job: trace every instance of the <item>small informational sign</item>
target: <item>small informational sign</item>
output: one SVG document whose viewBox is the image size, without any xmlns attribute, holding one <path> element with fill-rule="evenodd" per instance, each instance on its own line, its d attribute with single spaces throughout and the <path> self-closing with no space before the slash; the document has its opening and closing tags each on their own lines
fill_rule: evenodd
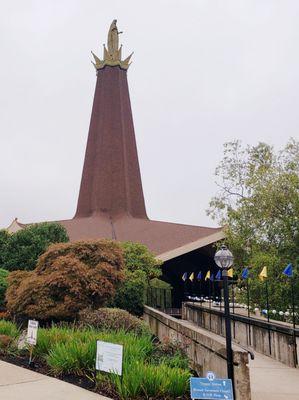
<svg viewBox="0 0 299 400">
<path fill-rule="evenodd" d="M 28 321 L 27 338 L 27 343 L 31 345 L 36 345 L 37 341 L 38 323 L 39 322 L 34 320 L 30 320 Z"/>
<path fill-rule="evenodd" d="M 190 394 L 192 399 L 219 400 L 233 400 L 233 392 L 232 383 L 230 379 L 217 379 L 199 378 L 192 377 L 190 380 Z M 209 378 L 213 376 L 209 375 Z"/>
<path fill-rule="evenodd" d="M 96 370 L 113 373 L 120 375 L 122 375 L 122 369 L 123 349 L 122 345 L 105 342 L 97 340 L 96 366 Z"/>
</svg>

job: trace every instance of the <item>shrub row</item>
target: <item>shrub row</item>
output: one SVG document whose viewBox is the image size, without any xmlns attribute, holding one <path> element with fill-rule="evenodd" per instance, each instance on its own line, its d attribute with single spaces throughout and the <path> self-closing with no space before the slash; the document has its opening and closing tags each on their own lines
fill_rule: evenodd
<svg viewBox="0 0 299 400">
<path fill-rule="evenodd" d="M 156 346 L 153 342 L 150 334 L 144 332 L 140 334 L 126 332 L 122 330 L 118 331 L 101 331 L 91 328 L 80 329 L 66 326 L 62 327 L 53 326 L 49 329 L 39 329 L 37 344 L 34 348 L 34 356 L 44 360 L 53 374 L 57 376 L 72 374 L 79 376 L 93 376 L 95 366 L 96 340 L 102 340 L 108 342 L 121 344 L 124 346 L 123 373 L 122 378 L 114 374 L 98 373 L 96 379 L 98 389 L 115 393 L 117 398 L 131 400 L 143 398 L 160 399 L 174 399 L 187 394 L 188 390 L 190 374 L 188 368 L 184 367 L 185 360 L 175 366 L 171 364 L 167 351 L 157 363 Z M 14 324 L 6 321 L 0 321 L 0 335 L 4 333 L 16 337 L 18 330 Z"/>
</svg>

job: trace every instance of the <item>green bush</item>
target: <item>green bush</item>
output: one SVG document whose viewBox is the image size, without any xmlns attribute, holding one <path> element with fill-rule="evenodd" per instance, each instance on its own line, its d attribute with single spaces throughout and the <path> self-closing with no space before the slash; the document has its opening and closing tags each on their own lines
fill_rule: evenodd
<svg viewBox="0 0 299 400">
<path fill-rule="evenodd" d="M 109 306 L 122 309 L 127 311 L 131 314 L 139 316 L 143 315 L 143 310 L 145 302 L 145 297 L 147 285 L 147 278 L 145 272 L 141 270 L 134 271 L 136 272 L 125 271 L 125 279 L 120 285 L 117 290 L 113 300 L 109 305 Z"/>
<path fill-rule="evenodd" d="M 13 234 L 7 235 L 0 234 L 0 248 L 2 247 L 3 252 L 1 256 L 1 263 L 2 268 L 12 271 L 17 270 L 33 270 L 35 267 L 39 256 L 44 253 L 50 244 L 63 242 L 67 242 L 69 239 L 66 231 L 64 227 L 57 223 L 42 223 L 30 225 L 19 231 Z M 1 237 L 2 239 L 2 246 L 1 243 Z"/>
<path fill-rule="evenodd" d="M 108 384 L 112 383 L 117 393 L 122 400 L 133 399 L 138 399 L 142 398 L 151 399 L 161 398 L 168 399 L 175 399 L 187 393 L 189 389 L 189 380 L 191 376 L 190 371 L 177 368 L 172 368 L 162 363 L 159 365 L 154 365 L 138 361 L 133 363 L 127 362 L 124 358 L 123 367 L 123 377 L 114 374 L 106 375 L 98 374 L 98 383 L 104 387 Z"/>
<path fill-rule="evenodd" d="M 46 356 L 54 345 L 58 343 L 63 344 L 68 342 L 70 336 L 74 334 L 74 330 L 68 327 L 60 327 L 53 325 L 50 329 L 46 329 L 42 328 L 38 329 L 38 334 L 37 343 L 34 349 L 35 355 L 42 356 Z"/>
<path fill-rule="evenodd" d="M 163 342 L 156 345 L 151 357 L 151 362 L 154 364 L 158 364 L 162 363 L 170 367 L 175 368 L 173 367 L 184 369 L 188 369 L 189 361 L 187 355 L 187 351 L 188 343 L 170 340 L 169 338 L 165 338 Z"/>
<path fill-rule="evenodd" d="M 122 330 L 126 332 L 132 332 L 136 334 L 149 333 L 149 329 L 145 322 L 127 312 L 127 311 L 115 308 L 101 308 L 96 310 L 88 309 L 83 310 L 79 314 L 79 320 L 80 326 L 90 326 L 101 330 L 110 331 L 117 331 Z"/>
<path fill-rule="evenodd" d="M 6 249 L 8 241 L 10 237 L 10 235 L 7 231 L 7 230 L 2 229 L 4 230 L 0 230 L 0 267 L 2 267 L 5 259 L 6 253 Z"/>
<path fill-rule="evenodd" d="M 19 335 L 20 331 L 16 324 L 15 324 L 12 322 L 4 320 L 0 320 L 0 335 L 4 335 L 8 336 L 12 338 L 16 338 Z"/>
<path fill-rule="evenodd" d="M 139 243 L 129 242 L 122 242 L 120 244 L 124 251 L 125 267 L 128 271 L 133 272 L 137 270 L 141 270 L 146 274 L 147 280 L 149 280 L 160 276 L 162 272 L 161 267 L 162 262 L 156 259 L 153 253 L 151 253 L 145 245 Z"/>
<path fill-rule="evenodd" d="M 123 373 L 122 378 L 112 373 L 108 374 L 103 372 L 97 373 L 97 388 L 107 393 L 108 388 L 117 398 L 125 400 L 138 400 L 142 398 L 161 399 L 175 399 L 188 395 L 190 373 L 187 367 L 170 364 L 169 360 L 176 345 L 170 350 L 170 345 L 157 346 L 160 356 L 159 360 L 157 356 L 157 347 L 148 333 L 137 334 L 133 332 L 127 332 L 123 330 L 115 331 L 102 331 L 92 328 L 79 329 L 74 326 L 57 326 L 53 325 L 50 329 L 40 328 L 38 332 L 37 344 L 33 350 L 33 357 L 44 360 L 53 375 L 59 376 L 70 374 L 92 378 L 95 366 L 96 348 L 96 340 L 120 344 L 124 347 L 123 360 Z M 16 338 L 20 332 L 14 323 L 0 320 L 0 334 L 7 335 L 12 338 Z M 1 351 L 10 351 L 9 347 Z"/>
<path fill-rule="evenodd" d="M 91 372 L 94 367 L 95 362 L 96 346 L 96 340 L 85 342 L 77 341 L 70 338 L 66 343 L 56 343 L 51 349 L 46 357 L 46 360 L 53 373 L 57 375 L 66 374 L 84 375 L 87 372 Z"/>
<path fill-rule="evenodd" d="M 94 371 L 96 348 L 96 341 L 100 340 L 113 343 L 118 343 L 123 345 L 125 350 L 124 359 L 128 362 L 135 362 L 149 358 L 153 351 L 153 344 L 150 335 L 146 334 L 140 335 L 123 331 L 113 332 L 105 332 L 93 329 L 84 329 L 80 330 L 68 329 L 68 339 L 65 338 L 63 332 L 63 340 L 59 340 L 57 334 L 53 337 L 50 330 L 39 329 L 43 332 L 44 343 L 47 335 L 49 335 L 47 340 L 49 346 L 45 353 L 45 358 L 53 373 L 57 375 L 72 373 L 79 375 L 83 375 Z M 38 349 L 39 344 L 37 342 L 37 350 L 39 355 L 41 355 L 40 349 Z"/>
<path fill-rule="evenodd" d="M 5 294 L 7 287 L 8 286 L 7 277 L 9 273 L 8 271 L 4 269 L 0 269 L 0 306 L 1 308 L 4 304 L 5 300 Z"/>
<path fill-rule="evenodd" d="M 146 299 L 146 291 L 150 280 L 161 275 L 161 261 L 157 260 L 154 255 L 149 251 L 147 247 L 139 243 L 127 242 L 120 243 L 124 253 L 125 269 L 125 279 L 119 286 L 114 298 L 107 306 L 126 310 L 130 313 L 139 316 L 143 315 L 143 310 Z"/>
</svg>

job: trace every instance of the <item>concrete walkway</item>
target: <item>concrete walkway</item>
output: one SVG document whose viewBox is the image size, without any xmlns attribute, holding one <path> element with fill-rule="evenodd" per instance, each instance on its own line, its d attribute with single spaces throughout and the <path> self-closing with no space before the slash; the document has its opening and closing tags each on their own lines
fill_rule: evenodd
<svg viewBox="0 0 299 400">
<path fill-rule="evenodd" d="M 271 358 L 255 352 L 255 359 L 250 361 L 249 365 L 250 369 L 250 375 L 252 400 L 299 400 L 299 369 L 291 368 Z"/>
<path fill-rule="evenodd" d="M 7 400 L 88 400 L 109 400 L 108 398 L 91 392 L 76 386 L 64 382 L 17 366 L 1 361 L 0 362 L 0 399 Z"/>
</svg>

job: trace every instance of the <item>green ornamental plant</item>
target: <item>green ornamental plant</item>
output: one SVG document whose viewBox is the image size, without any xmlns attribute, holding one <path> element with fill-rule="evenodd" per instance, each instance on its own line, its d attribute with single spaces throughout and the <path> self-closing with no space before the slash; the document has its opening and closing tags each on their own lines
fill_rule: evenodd
<svg viewBox="0 0 299 400">
<path fill-rule="evenodd" d="M 140 270 L 144 272 L 148 282 L 149 280 L 160 276 L 162 272 L 161 267 L 162 262 L 159 259 L 158 261 L 145 245 L 139 243 L 129 242 L 122 242 L 121 246 L 124 252 L 124 256 L 125 266 L 126 270 L 133 272 Z"/>
<path fill-rule="evenodd" d="M 125 277 L 124 281 L 120 284 L 112 301 L 109 306 L 126 310 L 130 313 L 138 316 L 142 316 L 145 302 L 145 298 L 147 286 L 148 286 L 146 273 L 142 270 L 137 270 L 133 272 L 125 270 Z"/>
<path fill-rule="evenodd" d="M 62 377 L 70 374 L 74 376 L 94 379 L 94 373 L 96 349 L 96 340 L 101 340 L 106 342 L 122 344 L 124 348 L 123 365 L 123 373 L 122 378 L 112 373 L 98 372 L 96 376 L 97 390 L 107 392 L 114 397 L 124 400 L 138 400 L 142 398 L 157 400 L 162 398 L 172 400 L 186 396 L 189 390 L 189 379 L 191 375 L 189 369 L 182 361 L 177 365 L 171 362 L 171 358 L 181 350 L 173 344 L 157 346 L 153 341 L 151 335 L 147 332 L 137 333 L 120 330 L 102 330 L 89 327 L 70 325 L 58 326 L 54 325 L 50 328 L 39 328 L 38 333 L 37 343 L 33 351 L 33 359 L 42 359 L 48 367 L 51 374 Z M 14 323 L 0 320 L 0 333 L 15 339 L 21 333 Z M 14 348 L 15 354 L 20 356 L 22 352 Z M 2 350 L 12 353 L 10 348 Z M 12 341 L 10 346 L 14 346 Z"/>
<path fill-rule="evenodd" d="M 2 320 L 0 320 L 0 335 L 4 335 L 8 336 L 12 338 L 16 338 L 19 335 L 20 331 L 16 324 L 10 321 Z"/>
<path fill-rule="evenodd" d="M 143 315 L 143 310 L 146 299 L 146 292 L 151 279 L 158 278 L 161 274 L 161 261 L 157 260 L 153 254 L 149 251 L 147 247 L 139 243 L 127 242 L 120 243 L 124 253 L 125 271 L 125 279 L 119 286 L 113 301 L 108 306 L 124 309 L 133 314 L 139 316 Z"/>
</svg>

